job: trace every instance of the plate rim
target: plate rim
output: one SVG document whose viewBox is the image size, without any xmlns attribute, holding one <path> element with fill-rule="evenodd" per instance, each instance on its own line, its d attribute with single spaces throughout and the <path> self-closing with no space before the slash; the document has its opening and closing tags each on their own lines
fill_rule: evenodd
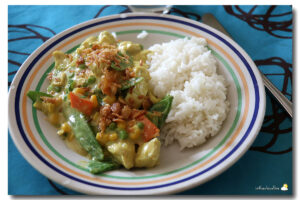
<svg viewBox="0 0 300 200">
<path fill-rule="evenodd" d="M 187 189 L 196 185 L 202 184 L 202 183 L 215 177 L 222 173 L 234 164 L 238 160 L 243 156 L 253 142 L 259 132 L 259 128 L 261 127 L 263 120 L 259 119 L 261 118 L 263 119 L 265 111 L 265 94 L 264 87 L 258 87 L 261 93 L 260 100 L 263 106 L 258 108 L 262 108 L 262 112 L 261 116 L 258 116 L 256 122 L 256 128 L 254 126 L 250 132 L 253 132 L 254 128 L 256 129 L 255 134 L 251 137 L 251 141 L 247 143 L 248 145 L 243 149 L 244 151 L 240 153 L 236 156 L 224 167 L 223 167 L 211 176 L 206 179 L 204 179 L 198 183 L 199 181 L 185 187 L 183 186 L 180 191 L 178 188 L 173 191 L 167 191 L 164 193 L 177 192 L 182 191 Z M 243 48 L 242 48 L 234 41 L 230 38 L 219 31 L 207 25 L 200 22 L 185 18 L 171 15 L 152 14 L 148 13 L 147 14 L 143 13 L 126 13 L 127 16 L 157 16 L 169 18 L 173 18 L 178 19 L 182 21 L 186 21 L 197 25 L 198 24 L 213 32 L 215 32 L 220 36 L 225 39 L 230 43 L 235 45 L 235 48 L 238 48 L 238 51 L 242 53 L 251 66 L 251 68 L 254 72 L 255 77 L 258 83 L 262 83 L 262 80 L 258 70 L 254 62 L 253 61 Z M 48 40 L 35 50 L 24 62 L 20 68 L 15 76 L 13 81 L 11 85 L 15 87 L 17 80 L 19 84 L 20 78 L 15 78 L 20 76 L 21 72 L 25 71 L 29 67 L 23 69 L 25 64 L 29 62 L 38 53 L 46 48 L 50 44 L 57 39 L 67 34 L 74 29 L 90 24 L 90 23 L 102 21 L 109 19 L 120 18 L 122 14 L 117 14 L 115 15 L 111 15 L 104 17 L 89 20 L 73 26 L 59 33 L 53 37 Z M 25 154 L 22 150 L 21 145 L 19 149 L 17 144 L 16 139 L 12 133 L 13 128 L 12 128 L 10 112 L 9 113 L 9 126 L 10 134 L 12 137 L 14 142 L 22 156 L 26 158 Z M 10 109 L 12 107 L 10 104 L 16 100 L 12 98 L 11 92 L 12 86 L 9 91 L 9 104 L 8 108 Z M 26 159 L 32 166 L 43 174 L 48 177 L 31 163 L 28 159 Z M 78 191 L 78 187 L 74 190 Z M 258 125 L 257 121 L 261 122 Z M 50 179 L 54 180 L 51 176 Z M 69 188 L 74 189 L 73 187 Z"/>
</svg>

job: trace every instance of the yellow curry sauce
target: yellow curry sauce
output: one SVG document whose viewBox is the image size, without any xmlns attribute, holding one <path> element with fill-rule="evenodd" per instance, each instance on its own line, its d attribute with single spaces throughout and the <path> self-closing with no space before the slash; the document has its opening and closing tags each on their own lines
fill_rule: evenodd
<svg viewBox="0 0 300 200">
<path fill-rule="evenodd" d="M 159 163 L 160 146 L 160 142 L 157 137 L 171 106 L 172 98 L 169 98 L 161 103 L 161 99 L 156 98 L 149 88 L 148 82 L 151 78 L 148 71 L 148 67 L 146 63 L 147 55 L 150 51 L 143 49 L 142 45 L 128 41 L 117 41 L 109 32 L 104 31 L 97 37 L 93 36 L 88 38 L 71 54 L 66 54 L 60 51 L 55 51 L 53 54 L 55 61 L 55 68 L 48 76 L 50 84 L 47 90 L 47 95 L 41 95 L 39 99 L 34 103 L 34 107 L 44 112 L 51 123 L 59 128 L 58 133 L 66 142 L 68 146 L 81 155 L 90 155 L 87 151 L 92 148 L 81 142 L 74 131 L 77 129 L 71 126 L 72 121 L 75 115 L 67 115 L 64 113 L 65 105 L 77 110 L 82 115 L 94 133 L 94 137 L 104 150 L 104 154 L 111 156 L 114 160 L 128 169 L 135 167 L 152 167 Z"/>
</svg>

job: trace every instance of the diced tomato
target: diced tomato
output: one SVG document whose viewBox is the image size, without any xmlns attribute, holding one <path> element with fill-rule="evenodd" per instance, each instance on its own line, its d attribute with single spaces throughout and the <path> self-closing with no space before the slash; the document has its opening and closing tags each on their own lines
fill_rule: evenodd
<svg viewBox="0 0 300 200">
<path fill-rule="evenodd" d="M 94 107 L 92 102 L 88 99 L 81 98 L 74 94 L 75 93 L 70 92 L 70 96 L 71 106 L 72 107 L 78 110 L 84 114 L 87 115 L 91 115 L 93 108 Z"/>
<path fill-rule="evenodd" d="M 153 138 L 159 136 L 159 131 L 160 131 L 156 126 L 156 125 L 151 122 L 145 115 L 140 116 L 137 120 L 137 121 L 143 122 L 144 126 L 144 141 L 147 142 L 151 140 Z"/>
</svg>

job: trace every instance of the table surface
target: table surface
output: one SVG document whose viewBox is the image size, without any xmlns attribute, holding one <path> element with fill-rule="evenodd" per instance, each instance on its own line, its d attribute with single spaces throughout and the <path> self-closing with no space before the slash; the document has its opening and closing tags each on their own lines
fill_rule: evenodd
<svg viewBox="0 0 300 200">
<path fill-rule="evenodd" d="M 251 194 L 262 195 L 291 195 L 293 191 L 293 151 L 292 120 L 268 91 L 266 96 L 266 113 L 260 133 L 251 147 L 240 160 L 223 173 L 207 183 L 176 195 L 247 195 Z M 206 13 L 212 13 L 221 23 L 233 38 L 250 56 L 259 68 L 279 90 L 292 101 L 292 21 L 293 15 L 291 6 L 192 6 L 172 6 L 168 14 L 186 17 L 201 22 L 201 16 Z M 131 12 L 128 6 L 116 6 L 101 5 L 97 6 L 8 6 L 8 87 L 9 87 L 17 71 L 28 56 L 45 41 L 60 32 L 74 25 L 91 19 L 119 13 Z M 8 195 L 46 195 L 79 194 L 51 181 L 34 169 L 21 155 L 16 148 L 9 135 L 8 146 Z M 288 184 L 288 191 L 275 190 L 274 188 L 281 188 L 284 184 Z"/>
</svg>

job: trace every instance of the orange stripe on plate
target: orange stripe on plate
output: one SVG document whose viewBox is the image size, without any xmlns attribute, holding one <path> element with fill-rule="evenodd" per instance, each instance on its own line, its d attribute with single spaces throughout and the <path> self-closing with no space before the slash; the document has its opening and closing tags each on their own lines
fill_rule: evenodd
<svg viewBox="0 0 300 200">
<path fill-rule="evenodd" d="M 177 178 L 179 178 L 203 167 L 211 162 L 228 149 L 238 135 L 242 128 L 246 120 L 249 109 L 249 89 L 245 78 L 241 70 L 238 65 L 232 57 L 223 49 L 214 42 L 208 39 L 206 39 L 209 45 L 214 47 L 224 54 L 230 62 L 231 62 L 238 73 L 242 81 L 243 85 L 245 89 L 245 110 L 242 112 L 243 116 L 238 127 L 229 141 L 221 150 L 209 159 L 202 163 L 188 170 L 173 176 L 168 177 L 154 180 L 150 181 L 138 182 L 123 182 L 106 180 L 100 177 L 91 177 L 77 172 L 67 167 L 53 158 L 38 142 L 30 128 L 30 126 L 28 122 L 26 105 L 27 103 L 27 98 L 26 93 L 28 92 L 31 85 L 35 77 L 38 72 L 51 57 L 52 54 L 47 55 L 39 64 L 35 70 L 30 77 L 26 85 L 22 102 L 22 115 L 27 132 L 32 141 L 41 154 L 42 154 L 50 161 L 66 171 L 77 176 L 85 179 L 102 183 L 118 185 L 137 185 L 150 184 L 162 182 L 171 180 Z M 156 26 L 176 30 L 198 37 L 204 37 L 199 34 L 182 28 L 169 25 L 153 23 L 126 23 L 124 24 L 120 24 L 100 27 L 84 33 L 72 38 L 61 45 L 56 49 L 59 50 L 63 48 L 71 43 L 75 41 L 91 34 L 97 32 L 114 28 L 130 26 L 149 26 L 153 27 Z"/>
</svg>

